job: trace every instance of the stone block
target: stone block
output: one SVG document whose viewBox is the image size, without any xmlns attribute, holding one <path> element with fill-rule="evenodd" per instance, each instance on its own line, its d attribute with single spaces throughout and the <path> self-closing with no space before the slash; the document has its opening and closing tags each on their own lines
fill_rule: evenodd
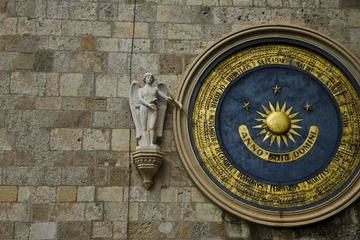
<svg viewBox="0 0 360 240">
<path fill-rule="evenodd" d="M 29 204 L 17 203 L 0 203 L 0 221 L 15 221 L 28 222 L 30 219 L 30 213 Z"/>
<path fill-rule="evenodd" d="M 80 167 L 93 166 L 93 165 L 95 161 L 95 152 L 85 151 L 67 151 L 63 152 L 63 157 L 58 160 L 55 164 L 56 166 L 71 167 L 71 166 Z"/>
<path fill-rule="evenodd" d="M 88 110 L 86 107 L 86 99 L 83 97 L 62 97 L 62 107 L 60 107 L 64 110 Z"/>
<path fill-rule="evenodd" d="M 100 202 L 96 202 L 94 203 L 86 203 L 86 207 L 85 218 L 87 221 L 102 220 L 103 220 L 104 209 L 103 205 L 104 204 Z"/>
<path fill-rule="evenodd" d="M 99 16 L 99 20 L 108 21 L 113 21 L 117 20 L 118 7 L 117 3 L 108 3 L 104 2 L 106 3 L 99 3 L 98 10 Z"/>
<path fill-rule="evenodd" d="M 157 12 L 156 19 L 158 22 L 162 22 L 183 23 L 190 23 L 192 19 L 193 13 L 193 8 L 189 6 L 178 6 L 164 5 L 160 5 L 157 8 Z"/>
<path fill-rule="evenodd" d="M 57 188 L 57 193 L 56 198 L 57 202 L 75 202 L 77 198 L 77 187 L 75 186 L 60 186 L 58 187 Z"/>
<path fill-rule="evenodd" d="M 119 39 L 115 38 L 99 38 L 97 41 L 97 50 L 100 51 L 111 52 L 115 52 L 119 51 Z"/>
<path fill-rule="evenodd" d="M 79 39 L 77 37 L 73 36 L 67 37 L 69 36 L 49 36 L 49 49 L 55 50 L 66 51 L 66 50 L 71 51 L 76 51 L 80 49 L 80 45 L 81 41 L 79 43 Z"/>
<path fill-rule="evenodd" d="M 33 223 L 31 226 L 31 239 L 43 240 L 54 239 L 56 238 L 57 227 L 56 223 L 52 222 L 49 222 L 45 223 Z"/>
<path fill-rule="evenodd" d="M 43 75 L 39 75 L 35 73 L 27 72 L 13 72 L 11 75 L 10 85 L 10 89 L 11 93 L 19 94 L 34 95 L 32 96 L 39 95 L 43 95 L 45 90 L 45 87 L 46 79 Z"/>
<path fill-rule="evenodd" d="M 69 10 L 69 15 L 70 19 L 85 20 L 96 20 L 97 18 L 97 3 L 87 2 L 74 2 L 70 1 Z"/>
<path fill-rule="evenodd" d="M 92 74 L 71 73 L 61 74 L 59 86 L 60 94 L 62 96 L 88 96 L 92 95 L 93 91 L 94 91 L 93 86 L 94 79 Z"/>
<path fill-rule="evenodd" d="M 127 98 L 129 94 L 128 92 L 130 87 L 130 77 L 127 75 L 121 75 L 119 76 L 118 77 L 118 84 L 117 95 L 118 97 Z"/>
<path fill-rule="evenodd" d="M 184 66 L 183 65 L 183 60 L 181 56 L 172 54 L 163 54 L 165 55 L 160 55 L 160 74 L 181 74 L 183 70 Z"/>
<path fill-rule="evenodd" d="M 117 75 L 113 74 L 106 74 L 108 75 L 101 74 L 96 77 L 96 96 L 105 97 L 116 97 L 117 93 L 117 84 L 118 78 L 117 80 Z"/>
<path fill-rule="evenodd" d="M 78 188 L 77 199 L 78 202 L 90 202 L 94 201 L 95 195 L 95 187 L 93 186 L 83 186 L 85 187 L 80 187 Z"/>
<path fill-rule="evenodd" d="M 282 5 L 282 0 L 267 0 L 267 3 L 269 7 L 281 7 Z"/>
<path fill-rule="evenodd" d="M 53 71 L 60 72 L 68 72 L 70 71 L 69 67 L 70 61 L 70 54 L 69 52 L 57 51 L 54 54 L 54 64 Z"/>
<path fill-rule="evenodd" d="M 84 133 L 83 148 L 85 150 L 108 150 L 110 147 L 110 130 L 84 129 Z"/>
<path fill-rule="evenodd" d="M 20 167 L 12 167 L 10 168 L 5 168 L 3 172 L 3 184 L 10 185 L 38 185 L 42 182 L 43 172 L 41 168 Z"/>
<path fill-rule="evenodd" d="M 109 73 L 122 74 L 128 73 L 129 69 L 128 70 L 129 62 L 129 55 L 125 53 L 109 53 L 108 56 L 108 71 Z"/>
<path fill-rule="evenodd" d="M 105 53 L 85 52 L 79 52 L 81 53 L 76 53 L 72 54 L 70 61 L 70 70 L 76 72 L 82 72 L 86 73 L 91 72 L 101 72 L 104 70 L 105 66 L 105 61 L 107 56 Z"/>
<path fill-rule="evenodd" d="M 67 167 L 63 169 L 62 180 L 62 184 L 67 185 L 86 185 L 88 182 L 88 171 L 87 167 Z"/>
<path fill-rule="evenodd" d="M 57 235 L 59 239 L 74 240 L 86 239 L 90 239 L 91 235 L 91 223 L 89 222 L 60 222 L 58 226 L 58 233 Z"/>
<path fill-rule="evenodd" d="M 129 136 L 130 134 L 129 129 L 113 129 L 112 134 L 112 150 L 117 151 L 129 151 Z"/>
<path fill-rule="evenodd" d="M 0 186 L 0 202 L 15 202 L 17 199 L 18 190 L 16 186 Z"/>
<path fill-rule="evenodd" d="M 9 35 L 15 35 L 17 32 L 17 18 L 1 18 L 0 21 L 0 36 Z"/>
<path fill-rule="evenodd" d="M 94 113 L 93 126 L 95 128 L 115 128 L 115 123 L 116 123 L 115 119 L 116 115 L 114 112 L 96 112 Z"/>
<path fill-rule="evenodd" d="M 15 224 L 15 236 L 14 236 L 16 240 L 28 240 L 30 235 L 30 223 L 18 222 L 16 223 Z"/>
<path fill-rule="evenodd" d="M 109 167 L 109 185 L 114 186 L 114 185 L 119 186 L 124 186 L 127 184 L 128 180 L 128 170 L 127 168 L 115 167 Z"/>
<path fill-rule="evenodd" d="M 47 17 L 52 18 L 63 19 L 67 19 L 69 14 L 68 13 L 69 4 L 69 0 L 47 0 Z"/>
<path fill-rule="evenodd" d="M 86 109 L 93 111 L 102 111 L 106 110 L 106 106 L 107 102 L 106 98 L 102 98 L 101 97 L 97 98 L 87 98 L 85 99 L 86 103 Z"/>
<path fill-rule="evenodd" d="M 10 89 L 10 74 L 5 72 L 0 72 L 0 80 L 1 78 L 0 85 L 0 94 L 3 95 L 8 94 Z"/>
<path fill-rule="evenodd" d="M 146 54 L 138 53 L 133 55 L 133 71 L 142 76 L 143 78 L 143 74 L 147 73 L 145 72 L 150 72 L 156 75 L 157 74 L 159 73 L 159 55 L 157 54 Z"/>
<path fill-rule="evenodd" d="M 302 7 L 305 8 L 319 8 L 320 2 L 320 0 L 302 0 Z"/>
<path fill-rule="evenodd" d="M 82 21 L 64 20 L 62 23 L 62 35 L 75 36 L 87 34 L 91 34 L 95 36 L 101 36 L 110 37 L 111 35 L 111 22 L 89 21 Z"/>
<path fill-rule="evenodd" d="M 116 239 L 126 239 L 127 237 L 127 222 L 121 221 L 116 221 L 118 222 L 113 222 L 113 237 Z"/>
<path fill-rule="evenodd" d="M 151 52 L 151 41 L 148 39 L 134 39 L 134 42 L 133 51 L 138 53 L 139 52 L 144 53 Z"/>
<path fill-rule="evenodd" d="M 169 188 L 165 188 L 161 190 L 161 202 L 177 202 L 177 189 L 173 187 L 167 187 Z"/>
<path fill-rule="evenodd" d="M 83 51 L 96 51 L 96 38 L 92 35 L 87 34 L 81 37 L 81 42 L 80 49 Z"/>
<path fill-rule="evenodd" d="M 39 222 L 48 221 L 51 205 L 49 204 L 32 204 L 32 213 L 31 220 L 35 222 Z"/>
<path fill-rule="evenodd" d="M 15 135 L 4 128 L 0 128 L 0 150 L 12 150 L 15 140 Z"/>
<path fill-rule="evenodd" d="M 107 173 L 107 169 L 104 167 L 90 167 L 92 168 L 88 168 L 89 181 L 89 185 L 90 184 L 98 186 L 103 186 L 107 184 L 108 180 Z"/>
<path fill-rule="evenodd" d="M 201 25 L 197 24 L 171 24 L 169 27 L 167 37 L 168 35 L 168 39 L 201 39 L 202 37 L 202 32 Z"/>
<path fill-rule="evenodd" d="M 36 6 L 35 1 L 20 0 L 16 2 L 16 12 L 18 16 L 35 17 L 36 15 Z"/>
<path fill-rule="evenodd" d="M 116 22 L 115 21 L 112 35 L 113 37 L 122 38 L 132 38 L 133 34 L 133 23 L 131 22 Z"/>
<path fill-rule="evenodd" d="M 74 129 L 59 128 L 55 129 L 52 129 L 50 135 L 50 149 L 53 150 L 79 150 L 81 149 L 82 141 L 82 129 Z"/>
<path fill-rule="evenodd" d="M 35 188 L 31 194 L 32 203 L 50 203 L 55 202 L 56 194 L 56 188 L 52 187 L 43 186 Z"/>
<path fill-rule="evenodd" d="M 144 203 L 140 203 L 139 206 L 139 217 L 140 221 L 149 221 L 153 222 L 160 221 L 164 221 L 166 218 L 166 206 L 168 205 L 161 203 L 157 203 L 148 202 Z"/>
<path fill-rule="evenodd" d="M 196 218 L 198 221 L 213 222 L 221 222 L 222 220 L 222 210 L 213 204 L 209 203 L 199 203 L 197 204 L 196 205 Z"/>
<path fill-rule="evenodd" d="M 49 219 L 53 220 L 54 221 L 84 221 L 85 219 L 85 204 L 83 203 L 60 203 L 55 205 L 50 213 L 50 215 Z"/>
<path fill-rule="evenodd" d="M 34 61 L 34 54 L 32 53 L 22 53 L 17 56 L 18 57 L 14 60 L 13 65 L 14 63 L 14 69 L 17 70 L 31 70 L 33 69 Z"/>
<path fill-rule="evenodd" d="M 16 142 L 16 146 L 17 150 L 28 151 L 41 151 L 48 150 L 49 142 L 49 130 L 47 129 L 33 129 L 32 131 L 26 132 L 22 132 L 18 134 Z"/>
<path fill-rule="evenodd" d="M 64 128 L 86 128 L 91 127 L 91 112 L 87 111 L 64 111 L 57 117 L 56 121 L 53 125 L 53 127 Z"/>
<path fill-rule="evenodd" d="M 133 21 L 134 15 L 134 5 L 132 4 L 126 4 L 120 3 L 118 7 L 118 20 L 122 22 L 129 22 Z"/>
<path fill-rule="evenodd" d="M 105 202 L 105 220 L 108 221 L 126 221 L 127 217 L 127 204 L 124 202 Z"/>
<path fill-rule="evenodd" d="M 43 19 L 42 21 L 38 21 L 36 24 L 36 31 L 37 35 L 61 35 L 61 20 L 49 19 Z"/>
<path fill-rule="evenodd" d="M 35 100 L 35 109 L 46 110 L 59 110 L 61 107 L 61 98 L 57 97 L 37 97 Z"/>
<path fill-rule="evenodd" d="M 253 0 L 233 0 L 233 2 L 234 6 L 247 7 L 249 7 L 253 5 Z"/>
<path fill-rule="evenodd" d="M 349 22 L 350 26 L 359 27 L 360 27 L 360 11 L 356 9 L 351 9 L 349 12 Z"/>
<path fill-rule="evenodd" d="M 119 202 L 123 201 L 123 187 L 99 187 L 97 188 L 96 199 L 98 201 L 115 202 Z"/>
<path fill-rule="evenodd" d="M 34 58 L 34 62 L 33 67 L 35 71 L 40 72 L 48 72 L 52 71 L 53 67 L 54 56 L 54 52 L 50 50 L 40 50 L 36 52 L 35 53 Z"/>
<path fill-rule="evenodd" d="M 31 197 L 31 192 L 34 192 L 33 187 L 24 186 L 20 186 L 18 189 L 18 202 L 22 202 L 29 201 Z"/>
<path fill-rule="evenodd" d="M 111 238 L 112 236 L 113 226 L 112 222 L 93 222 L 92 235 L 93 238 Z"/>
</svg>

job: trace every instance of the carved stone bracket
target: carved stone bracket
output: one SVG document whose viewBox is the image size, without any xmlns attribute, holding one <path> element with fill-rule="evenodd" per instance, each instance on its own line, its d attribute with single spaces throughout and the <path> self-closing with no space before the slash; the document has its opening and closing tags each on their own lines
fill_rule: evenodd
<svg viewBox="0 0 360 240">
<path fill-rule="evenodd" d="M 153 178 L 157 173 L 162 164 L 163 160 L 163 156 L 164 154 L 160 151 L 156 149 L 139 149 L 132 154 L 132 157 L 135 165 L 143 179 L 143 184 L 146 189 L 150 189 L 153 184 Z"/>
</svg>

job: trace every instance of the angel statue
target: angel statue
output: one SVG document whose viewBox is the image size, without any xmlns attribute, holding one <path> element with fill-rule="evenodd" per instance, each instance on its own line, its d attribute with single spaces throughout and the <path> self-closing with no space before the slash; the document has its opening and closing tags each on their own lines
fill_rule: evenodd
<svg viewBox="0 0 360 240">
<path fill-rule="evenodd" d="M 129 100 L 131 112 L 135 123 L 137 143 L 137 149 L 144 148 L 151 148 L 158 149 L 157 138 L 163 136 L 163 128 L 166 110 L 167 108 L 167 101 L 176 104 L 181 110 L 182 106 L 181 103 L 169 96 L 169 91 L 166 85 L 161 83 L 156 86 L 153 85 L 155 79 L 152 73 L 146 73 L 143 80 L 145 85 L 142 88 L 137 81 L 131 82 Z"/>
</svg>

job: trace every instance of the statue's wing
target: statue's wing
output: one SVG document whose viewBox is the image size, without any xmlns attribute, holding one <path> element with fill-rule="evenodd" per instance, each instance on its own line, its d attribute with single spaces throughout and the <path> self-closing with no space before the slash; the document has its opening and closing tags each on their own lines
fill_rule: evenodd
<svg viewBox="0 0 360 240">
<path fill-rule="evenodd" d="M 167 106 L 167 102 L 164 98 L 160 97 L 158 97 L 158 101 L 157 108 L 158 106 L 157 117 L 156 130 L 158 138 L 163 136 L 163 130 L 165 117 Z M 169 95 L 169 91 L 166 85 L 162 83 L 161 83 L 159 84 L 158 85 L 158 89 L 162 92 L 167 95 Z"/>
<path fill-rule="evenodd" d="M 131 84 L 130 88 L 129 97 L 129 103 L 132 116 L 135 125 L 136 131 L 136 136 L 137 138 L 141 137 L 141 126 L 140 121 L 139 110 L 140 102 L 138 94 L 139 94 L 139 89 L 140 87 L 138 83 L 134 81 Z"/>
</svg>

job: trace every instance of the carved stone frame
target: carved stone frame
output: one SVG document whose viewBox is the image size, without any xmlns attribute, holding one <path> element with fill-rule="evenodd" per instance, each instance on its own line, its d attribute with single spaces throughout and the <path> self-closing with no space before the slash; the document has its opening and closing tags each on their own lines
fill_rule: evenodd
<svg viewBox="0 0 360 240">
<path fill-rule="evenodd" d="M 215 203 L 227 211 L 248 220 L 266 225 L 286 227 L 304 225 L 319 221 L 329 217 L 339 212 L 348 206 L 360 196 L 360 173 L 355 176 L 350 184 L 341 192 L 329 200 L 317 206 L 308 209 L 289 212 L 277 212 L 258 209 L 242 203 L 233 199 L 214 184 L 203 170 L 197 160 L 191 145 L 188 129 L 188 117 L 181 111 L 175 108 L 173 123 L 176 145 L 183 163 L 187 171 L 200 190 Z M 344 65 L 359 83 L 360 79 L 360 64 L 359 60 L 343 47 L 339 44 L 327 37 L 316 31 L 297 26 L 281 25 L 263 25 L 252 27 L 238 32 L 232 33 L 216 42 L 196 58 L 185 74 L 181 83 L 178 89 L 176 99 L 183 103 L 184 111 L 188 112 L 192 92 L 197 81 L 203 72 L 209 65 L 213 61 L 222 54 L 233 47 L 248 41 L 273 37 L 285 38 L 297 40 L 313 45 L 325 51 L 334 57 Z"/>
</svg>

